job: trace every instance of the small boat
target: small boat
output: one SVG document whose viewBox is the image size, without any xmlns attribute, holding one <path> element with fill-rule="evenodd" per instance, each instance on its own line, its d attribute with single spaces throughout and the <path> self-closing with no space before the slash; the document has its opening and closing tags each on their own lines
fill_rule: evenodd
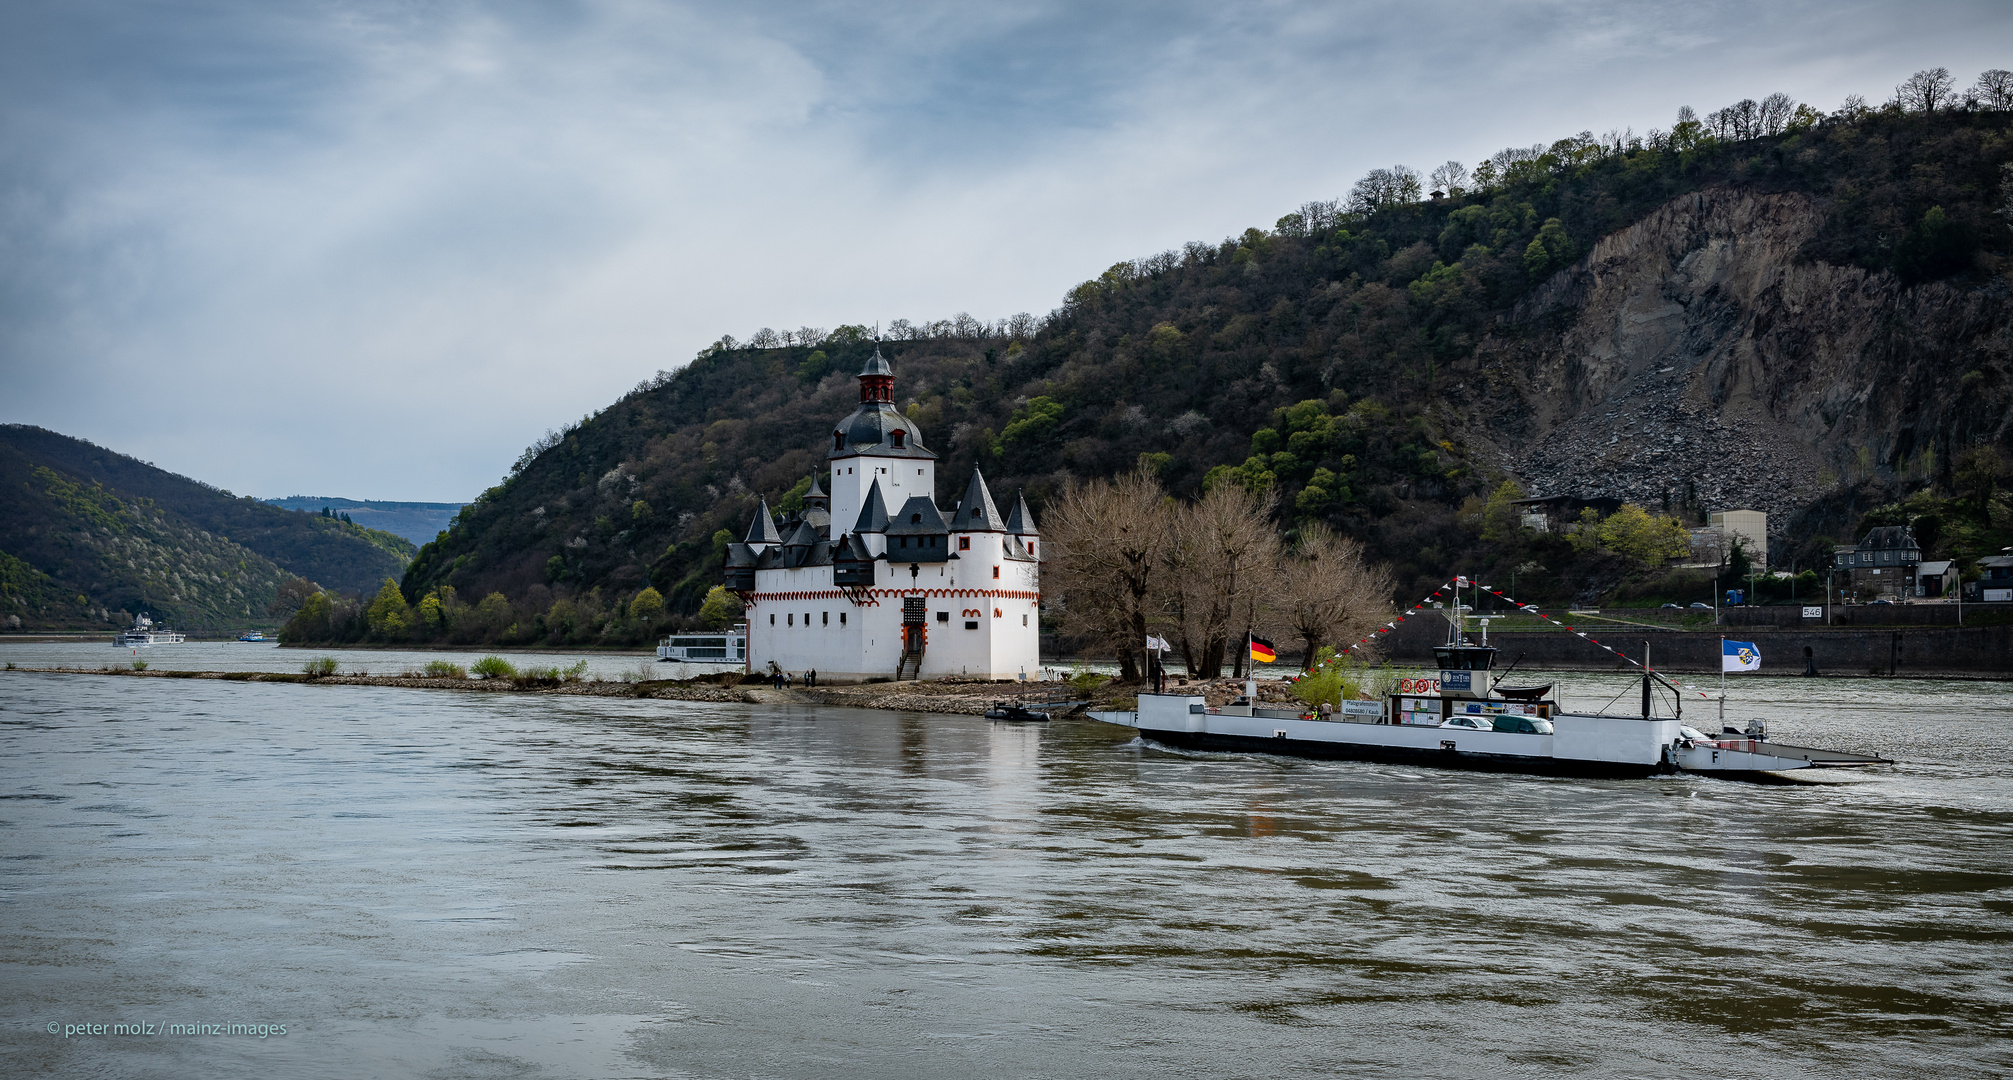
<svg viewBox="0 0 2013 1080">
<path fill-rule="evenodd" d="M 741 623 L 731 631 L 714 634 L 678 635 L 664 637 L 657 648 L 656 653 L 658 661 L 703 664 L 741 665 L 747 662 L 747 640 L 746 623 Z"/>
<path fill-rule="evenodd" d="M 1571 711 L 1550 695 L 1551 686 L 1512 688 L 1490 685 L 1497 649 L 1468 641 L 1457 610 L 1448 643 L 1435 649 L 1439 679 L 1408 680 L 1382 700 L 1344 701 L 1334 714 L 1258 706 L 1255 681 L 1246 682 L 1245 697 L 1224 706 L 1209 706 L 1203 697 L 1185 694 L 1141 694 L 1134 711 L 1092 711 L 1092 719 L 1135 728 L 1141 736 L 1166 745 L 1207 750 L 1255 751 L 1321 758 L 1385 761 L 1468 769 L 1602 777 L 1636 777 L 1683 772 L 1758 780 L 1788 770 L 1892 764 L 1876 756 L 1770 742 L 1760 722 L 1710 735 L 1683 722 L 1680 690 L 1645 665 L 1639 711 L 1628 715 Z M 1657 700 L 1665 689 L 1671 696 L 1670 716 L 1656 715 Z"/>
<path fill-rule="evenodd" d="M 114 643 L 116 647 L 139 647 L 160 644 L 178 644 L 186 641 L 185 635 L 155 626 L 148 614 L 142 613 L 136 617 L 131 627 L 115 636 Z"/>
<path fill-rule="evenodd" d="M 1068 690 L 1041 696 L 1025 696 L 997 701 L 983 714 L 987 719 L 1015 722 L 1048 722 L 1054 712 L 1068 710 L 1088 703 L 1087 699 L 1072 699 Z"/>
<path fill-rule="evenodd" d="M 1003 721 L 1038 722 L 1048 722 L 1051 718 L 1047 712 L 1028 708 L 1016 702 L 1008 701 L 999 701 L 988 708 L 984 714 L 987 719 Z"/>
<path fill-rule="evenodd" d="M 261 631 L 250 631 L 239 636 L 236 640 L 240 642 L 252 642 L 254 643 L 263 642 L 267 640 Z"/>
</svg>

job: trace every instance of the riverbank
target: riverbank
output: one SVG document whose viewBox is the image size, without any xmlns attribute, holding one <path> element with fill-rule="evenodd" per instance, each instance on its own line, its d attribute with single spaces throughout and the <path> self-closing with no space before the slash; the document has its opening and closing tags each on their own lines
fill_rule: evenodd
<svg viewBox="0 0 2013 1080">
<path fill-rule="evenodd" d="M 875 683 L 777 689 L 767 683 L 745 684 L 739 671 L 679 680 L 563 680 L 350 674 L 315 676 L 295 672 L 147 670 L 113 667 L 9 667 L 6 673 L 347 686 L 364 686 L 487 693 L 751 703 L 769 705 L 809 705 L 970 715 L 982 715 L 992 704 L 1019 696 L 1024 689 L 1055 690 L 1062 684 L 962 681 Z M 1123 688 L 1107 687 L 1088 695 L 1099 708 L 1119 702 Z M 1262 691 L 1283 696 L 1284 680 L 1273 680 Z M 1229 691 L 1217 688 L 1220 697 Z"/>
</svg>

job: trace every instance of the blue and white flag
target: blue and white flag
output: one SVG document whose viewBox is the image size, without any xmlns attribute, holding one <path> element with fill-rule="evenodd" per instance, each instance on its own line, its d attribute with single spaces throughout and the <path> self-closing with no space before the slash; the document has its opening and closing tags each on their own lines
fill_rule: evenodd
<svg viewBox="0 0 2013 1080">
<path fill-rule="evenodd" d="M 1755 643 L 1723 639 L 1722 672 L 1746 672 L 1759 670 L 1760 665 L 1760 656 L 1758 648 Z"/>
</svg>

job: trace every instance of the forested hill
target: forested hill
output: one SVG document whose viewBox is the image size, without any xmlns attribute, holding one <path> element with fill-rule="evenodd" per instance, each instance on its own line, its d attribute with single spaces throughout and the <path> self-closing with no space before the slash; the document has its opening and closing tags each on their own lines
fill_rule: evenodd
<svg viewBox="0 0 2013 1080">
<path fill-rule="evenodd" d="M 295 575 L 334 589 L 365 591 L 402 574 L 415 548 L 403 538 L 317 515 L 295 513 L 210 487 L 88 442 L 27 425 L 0 425 L 0 553 L 4 553 L 0 620 L 19 619 L 22 627 L 48 629 L 105 626 L 125 613 L 147 612 L 180 628 L 201 629 L 264 624 L 279 582 Z"/>
<path fill-rule="evenodd" d="M 1584 591 L 1594 571 L 1483 539 L 1474 508 L 1507 479 L 1550 493 L 1622 498 L 1696 521 L 1705 510 L 1756 503 L 1771 511 L 1786 548 L 1824 546 L 1868 509 L 1925 485 L 1952 484 L 1954 465 L 1979 446 L 2005 446 L 2011 421 L 2008 187 L 2013 115 L 2004 110 L 1800 109 L 1756 122 L 1750 103 L 1640 139 L 1584 134 L 1439 174 L 1446 189 L 1428 192 L 1410 170 L 1377 170 L 1342 203 L 1309 203 L 1267 229 L 1115 266 L 1073 290 L 1047 319 L 898 326 L 882 347 L 898 373 L 897 394 L 950 478 L 982 465 L 1002 501 L 1022 487 L 1036 507 L 1070 478 L 1113 474 L 1145 459 L 1177 493 L 1228 480 L 1277 490 L 1283 527 L 1318 517 L 1369 541 L 1411 596 L 1415 582 L 1520 559 L 1532 593 Z M 408 603 L 445 584 L 466 597 L 502 593 L 516 637 L 574 641 L 621 630 L 621 600 L 654 584 L 674 611 L 691 612 L 717 577 L 724 535 L 744 531 L 760 494 L 778 508 L 821 463 L 827 431 L 855 402 L 854 374 L 874 347 L 860 327 L 759 335 L 751 348 L 725 337 L 683 369 L 648 381 L 602 412 L 539 443 L 414 561 L 403 586 Z M 551 605 L 570 596 L 603 615 L 544 625 Z"/>
</svg>

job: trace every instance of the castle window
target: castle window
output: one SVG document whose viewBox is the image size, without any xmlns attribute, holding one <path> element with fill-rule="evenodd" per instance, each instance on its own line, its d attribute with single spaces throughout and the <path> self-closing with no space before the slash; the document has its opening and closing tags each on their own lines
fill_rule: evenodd
<svg viewBox="0 0 2013 1080">
<path fill-rule="evenodd" d="M 829 625 L 829 611 L 825 612 L 821 612 L 821 625 Z"/>
<path fill-rule="evenodd" d="M 769 623 L 771 626 L 775 625 L 773 612 L 769 617 Z"/>
<path fill-rule="evenodd" d="M 843 449 L 844 441 L 843 433 L 835 431 L 834 436 L 834 449 Z"/>
<path fill-rule="evenodd" d="M 786 625 L 793 626 L 794 624 L 794 613 L 786 614 Z"/>
<path fill-rule="evenodd" d="M 1035 556 L 1036 550 L 1035 545 L 1032 541 L 1027 544 L 1027 550 L 1030 557 Z"/>
<path fill-rule="evenodd" d="M 996 565 L 992 567 L 992 576 L 996 581 L 1000 575 L 1000 567 Z"/>
<path fill-rule="evenodd" d="M 1022 618 L 1023 626 L 1027 626 L 1029 623 L 1029 618 L 1027 614 L 1023 614 Z"/>
<path fill-rule="evenodd" d="M 842 626 L 846 625 L 847 615 L 845 612 L 840 612 L 840 625 Z"/>
<path fill-rule="evenodd" d="M 938 611 L 936 614 L 936 621 L 943 623 L 948 623 L 950 619 L 950 615 L 948 611 Z"/>
<path fill-rule="evenodd" d="M 909 539 L 906 535 L 900 538 L 899 547 L 907 548 L 909 544 Z"/>
<path fill-rule="evenodd" d="M 919 513 L 912 513 L 911 518 L 911 524 L 920 524 L 921 518 Z"/>
<path fill-rule="evenodd" d="M 959 537 L 959 550 L 963 551 L 970 550 L 970 537 Z"/>
<path fill-rule="evenodd" d="M 894 448 L 899 449 L 904 448 L 906 432 L 898 430 L 891 433 L 892 444 Z"/>
</svg>

